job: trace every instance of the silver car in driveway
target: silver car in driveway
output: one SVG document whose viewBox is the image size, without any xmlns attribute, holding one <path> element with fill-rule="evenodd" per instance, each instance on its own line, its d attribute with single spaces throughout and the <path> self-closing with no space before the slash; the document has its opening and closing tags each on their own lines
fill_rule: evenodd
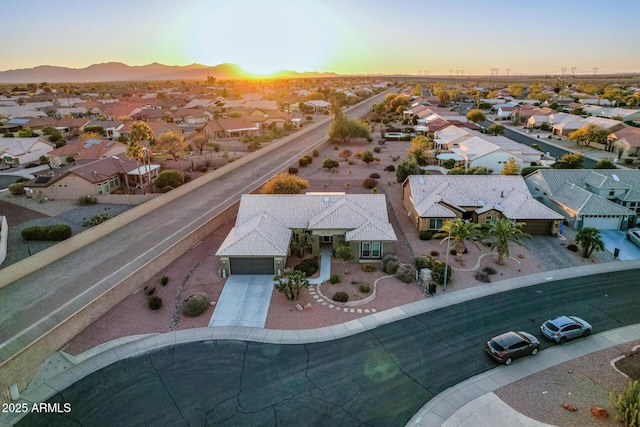
<svg viewBox="0 0 640 427">
<path fill-rule="evenodd" d="M 627 230 L 626 235 L 627 240 L 631 241 L 635 244 L 640 247 L 640 228 L 635 228 Z"/>
<path fill-rule="evenodd" d="M 580 337 L 585 337 L 591 334 L 592 327 L 587 321 L 575 316 L 560 316 L 556 318 L 548 320 L 541 325 L 541 331 L 544 336 L 563 345 L 568 340 Z"/>
</svg>

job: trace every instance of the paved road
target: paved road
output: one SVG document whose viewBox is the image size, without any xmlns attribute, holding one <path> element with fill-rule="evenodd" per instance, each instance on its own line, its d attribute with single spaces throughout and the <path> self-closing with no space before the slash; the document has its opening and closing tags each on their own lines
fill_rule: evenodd
<svg viewBox="0 0 640 427">
<path fill-rule="evenodd" d="M 325 125 L 295 133 L 290 144 L 274 152 L 265 154 L 249 165 L 229 173 L 209 184 L 201 187 L 82 249 L 1 289 L 0 298 L 2 305 L 0 312 L 0 362 L 15 354 L 16 349 L 29 342 L 42 330 L 48 330 L 56 326 L 61 319 L 75 311 L 69 306 L 68 301 L 88 303 L 93 297 L 90 291 L 107 289 L 147 262 L 191 230 L 196 228 L 240 198 L 241 194 L 250 192 L 261 185 L 266 178 L 290 163 L 294 163 L 302 154 L 307 154 L 316 143 L 326 138 L 329 126 L 329 120 Z M 363 102 L 349 111 L 349 116 L 360 117 L 369 112 L 372 104 L 384 98 L 384 93 Z M 62 307 L 65 311 L 54 318 L 39 323 L 36 330 L 17 345 L 16 336 Z"/>
<path fill-rule="evenodd" d="M 17 425 L 28 426 L 71 425 L 96 426 L 125 425 L 217 425 L 221 426 L 258 425 L 296 426 L 301 425 L 351 426 L 360 425 L 403 426 L 423 405 L 437 394 L 465 379 L 495 367 L 495 363 L 484 353 L 484 343 L 490 337 L 509 329 L 530 331 L 541 340 L 543 350 L 553 345 L 541 337 L 538 326 L 545 320 L 561 313 L 581 315 L 594 324 L 594 333 L 640 322 L 640 294 L 636 289 L 640 279 L 640 269 L 546 283 L 469 301 L 419 315 L 340 340 L 302 345 L 279 345 L 223 340 L 178 345 L 116 363 L 83 379 L 51 398 L 50 402 L 71 403 L 71 414 L 49 415 L 30 414 Z"/>
<path fill-rule="evenodd" d="M 505 131 L 504 136 L 517 142 L 530 146 L 537 144 L 543 152 L 548 152 L 552 156 L 559 159 L 564 155 L 572 152 L 547 143 L 542 138 L 534 138 L 505 127 Z M 595 160 L 585 157 L 584 164 L 584 168 L 593 168 L 597 164 Z M 481 123 L 482 126 L 486 127 L 495 122 L 486 121 Z"/>
</svg>

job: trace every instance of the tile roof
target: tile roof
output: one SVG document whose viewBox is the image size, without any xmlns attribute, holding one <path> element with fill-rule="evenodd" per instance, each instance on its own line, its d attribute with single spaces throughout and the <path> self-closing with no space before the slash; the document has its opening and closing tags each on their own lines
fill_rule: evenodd
<svg viewBox="0 0 640 427">
<path fill-rule="evenodd" d="M 274 247 L 285 248 L 284 242 L 285 236 L 287 249 L 290 238 L 290 230 L 298 228 L 307 230 L 334 229 L 347 231 L 347 241 L 356 240 L 398 241 L 394 231 L 388 220 L 386 200 L 385 195 L 377 194 L 308 193 L 299 195 L 262 195 L 246 194 L 242 196 L 234 230 L 226 238 L 217 255 L 232 255 L 229 248 L 234 247 L 233 256 L 273 256 L 269 254 L 259 255 Z M 249 244 L 243 244 L 244 241 L 262 245 L 255 248 Z M 271 228 L 278 237 L 263 229 L 265 227 Z M 273 247 L 266 243 L 272 242 Z"/>
<path fill-rule="evenodd" d="M 561 219 L 561 216 L 532 197 L 522 176 L 485 175 L 439 175 L 421 176 L 413 175 L 408 177 L 414 206 L 421 217 L 432 217 L 443 218 L 452 217 L 453 212 L 446 205 L 462 210 L 473 210 L 477 213 L 482 213 L 491 210 L 502 212 L 505 217 L 513 219 Z"/>
<path fill-rule="evenodd" d="M 286 256 L 288 252 L 292 231 L 288 228 L 266 213 L 261 213 L 241 225 L 234 227 L 227 236 L 216 253 L 217 256 L 262 256 L 266 257 L 271 256 Z"/>
</svg>

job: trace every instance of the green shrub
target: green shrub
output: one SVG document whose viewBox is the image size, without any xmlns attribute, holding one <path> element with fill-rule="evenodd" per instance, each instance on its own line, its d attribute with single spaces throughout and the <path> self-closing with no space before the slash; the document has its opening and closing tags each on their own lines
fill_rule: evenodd
<svg viewBox="0 0 640 427">
<path fill-rule="evenodd" d="M 10 184 L 8 187 L 10 194 L 15 195 L 23 195 L 26 193 L 23 187 L 22 183 L 15 182 L 17 183 Z"/>
<path fill-rule="evenodd" d="M 577 245 L 573 244 L 569 244 L 567 247 L 568 250 L 573 252 L 577 252 L 578 250 L 578 249 Z"/>
<path fill-rule="evenodd" d="M 207 294 L 203 292 L 198 292 L 191 295 L 184 300 L 181 305 L 181 312 L 186 316 L 190 317 L 194 317 L 199 315 L 205 312 L 209 306 L 210 300 Z"/>
<path fill-rule="evenodd" d="M 152 295 L 147 298 L 147 302 L 148 306 L 151 310 L 157 310 L 161 308 L 162 304 L 162 299 L 156 295 Z"/>
<path fill-rule="evenodd" d="M 420 240 L 430 240 L 433 238 L 434 232 L 430 230 L 422 230 L 424 231 L 420 231 L 419 236 Z"/>
<path fill-rule="evenodd" d="M 161 190 L 162 193 L 166 193 L 174 189 L 174 187 L 169 185 L 162 187 Z"/>
<path fill-rule="evenodd" d="M 25 228 L 21 231 L 21 235 L 24 240 L 31 241 L 61 241 L 71 237 L 72 233 L 70 226 L 63 224 L 57 224 L 59 225 L 41 226 L 34 226 Z"/>
<path fill-rule="evenodd" d="M 372 178 L 365 178 L 363 182 L 363 187 L 369 189 L 376 188 L 378 184 L 378 182 L 376 179 Z"/>
<path fill-rule="evenodd" d="M 307 159 L 308 164 L 312 164 L 313 160 L 313 156 L 311 155 L 307 155 L 303 157 Z"/>
<path fill-rule="evenodd" d="M 314 157 L 318 157 L 320 154 L 319 150 L 315 149 L 313 151 L 313 155 Z"/>
<path fill-rule="evenodd" d="M 165 276 L 162 276 L 160 280 L 160 282 L 162 286 L 166 286 L 167 285 L 169 281 L 169 277 Z"/>
<path fill-rule="evenodd" d="M 482 271 L 489 275 L 493 275 L 497 273 L 497 272 L 494 268 L 490 267 L 486 267 L 482 269 Z"/>
<path fill-rule="evenodd" d="M 339 162 L 336 160 L 328 158 L 323 161 L 323 168 L 326 169 L 331 169 L 339 167 Z"/>
<path fill-rule="evenodd" d="M 406 283 L 410 283 L 415 280 L 416 274 L 416 269 L 413 265 L 409 264 L 399 264 L 396 273 L 396 277 L 400 280 Z"/>
<path fill-rule="evenodd" d="M 347 293 L 340 291 L 339 291 L 333 296 L 332 300 L 336 302 L 342 303 L 346 303 L 348 301 L 349 297 Z"/>
<path fill-rule="evenodd" d="M 371 290 L 369 285 L 367 284 L 363 284 L 358 287 L 360 288 L 358 288 L 361 293 L 369 293 Z"/>
<path fill-rule="evenodd" d="M 439 252 L 435 250 L 432 250 L 430 253 L 430 254 L 432 257 L 436 257 L 439 256 Z"/>
<path fill-rule="evenodd" d="M 93 195 L 84 195 L 79 198 L 79 204 L 82 205 L 92 205 L 97 203 L 97 197 Z"/>
<path fill-rule="evenodd" d="M 101 213 L 99 214 L 93 215 L 92 217 L 84 221 L 83 222 L 83 226 L 86 227 L 92 227 L 100 224 L 114 217 L 114 215 L 109 214 L 105 213 Z"/>
<path fill-rule="evenodd" d="M 633 159 L 631 158 L 626 158 L 625 157 L 624 162 L 627 165 L 631 165 L 633 163 Z"/>
<path fill-rule="evenodd" d="M 428 256 L 424 255 L 423 256 L 419 256 L 415 257 L 414 262 L 416 269 L 431 268 L 432 263 L 433 259 Z"/>
<path fill-rule="evenodd" d="M 375 153 L 379 153 L 381 152 L 381 148 L 378 146 L 376 147 L 374 147 L 373 150 Z"/>
<path fill-rule="evenodd" d="M 155 180 L 155 185 L 159 188 L 163 188 L 169 186 L 176 188 L 184 184 L 184 178 L 182 174 L 178 171 L 174 170 L 166 170 L 161 172 Z"/>
<path fill-rule="evenodd" d="M 60 241 L 65 240 L 72 236 L 72 232 L 71 227 L 65 224 L 59 224 L 57 225 L 53 225 L 48 227 L 49 230 L 48 235 L 48 240 L 53 241 Z"/>
<path fill-rule="evenodd" d="M 148 296 L 150 296 L 154 294 L 156 290 L 156 288 L 154 287 L 145 286 L 144 289 L 145 294 Z"/>
<path fill-rule="evenodd" d="M 299 165 L 300 167 L 304 167 L 308 165 L 308 159 L 305 157 L 303 157 L 299 159 Z"/>
<path fill-rule="evenodd" d="M 389 172 L 394 172 L 395 170 L 395 166 L 393 165 L 389 165 L 384 168 L 384 171 Z"/>
<path fill-rule="evenodd" d="M 329 280 L 331 284 L 338 284 L 336 283 L 340 282 L 340 276 L 337 274 L 331 274 Z"/>
<path fill-rule="evenodd" d="M 444 279 L 445 265 L 447 268 L 447 282 L 451 281 L 452 275 L 452 269 L 450 265 L 446 265 L 445 261 L 439 260 L 434 260 L 432 264 L 431 271 L 433 281 L 439 284 L 444 284 Z"/>
<path fill-rule="evenodd" d="M 318 261 L 312 258 L 309 258 L 304 260 L 293 268 L 296 270 L 301 271 L 305 273 L 308 278 L 317 272 L 319 268 L 319 265 Z"/>
<path fill-rule="evenodd" d="M 490 277 L 489 276 L 485 271 L 480 270 L 475 273 L 475 279 L 483 283 L 490 283 L 491 281 Z"/>
<path fill-rule="evenodd" d="M 397 269 L 398 261 L 398 257 L 394 255 L 390 254 L 388 254 L 383 257 L 381 261 L 381 269 L 389 274 L 394 274 Z M 395 266 L 392 266 L 391 269 L 395 269 L 391 272 L 389 271 L 390 267 L 389 268 L 389 263 L 395 263 Z"/>
<path fill-rule="evenodd" d="M 618 394 L 616 390 L 610 391 L 610 401 L 617 413 L 616 418 L 626 426 L 640 426 L 640 387 L 637 379 L 629 383 L 628 387 L 624 389 L 622 393 Z"/>
<path fill-rule="evenodd" d="M 448 159 L 443 162 L 443 166 L 447 169 L 451 169 L 455 167 L 456 163 L 456 160 L 454 159 Z"/>
<path fill-rule="evenodd" d="M 298 168 L 294 167 L 289 167 L 288 169 L 288 173 L 292 175 L 293 175 L 297 174 L 298 170 Z"/>
</svg>

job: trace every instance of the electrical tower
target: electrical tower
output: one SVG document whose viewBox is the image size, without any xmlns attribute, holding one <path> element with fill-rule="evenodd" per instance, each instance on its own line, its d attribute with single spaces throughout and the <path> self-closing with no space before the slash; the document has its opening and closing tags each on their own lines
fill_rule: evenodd
<svg viewBox="0 0 640 427">
<path fill-rule="evenodd" d="M 453 70 L 451 69 L 449 69 L 450 76 L 452 76 Z"/>
<path fill-rule="evenodd" d="M 576 66 L 572 66 L 571 69 L 572 76 L 576 75 L 575 74 L 575 72 L 577 68 Z"/>
<path fill-rule="evenodd" d="M 510 68 L 506 68 L 506 76 L 508 77 L 510 73 L 511 69 Z"/>
<path fill-rule="evenodd" d="M 593 67 L 593 74 L 596 75 L 599 68 L 597 67 Z"/>
<path fill-rule="evenodd" d="M 566 67 L 562 67 L 561 70 L 561 74 L 563 79 L 565 75 L 565 73 L 567 69 Z"/>
</svg>

